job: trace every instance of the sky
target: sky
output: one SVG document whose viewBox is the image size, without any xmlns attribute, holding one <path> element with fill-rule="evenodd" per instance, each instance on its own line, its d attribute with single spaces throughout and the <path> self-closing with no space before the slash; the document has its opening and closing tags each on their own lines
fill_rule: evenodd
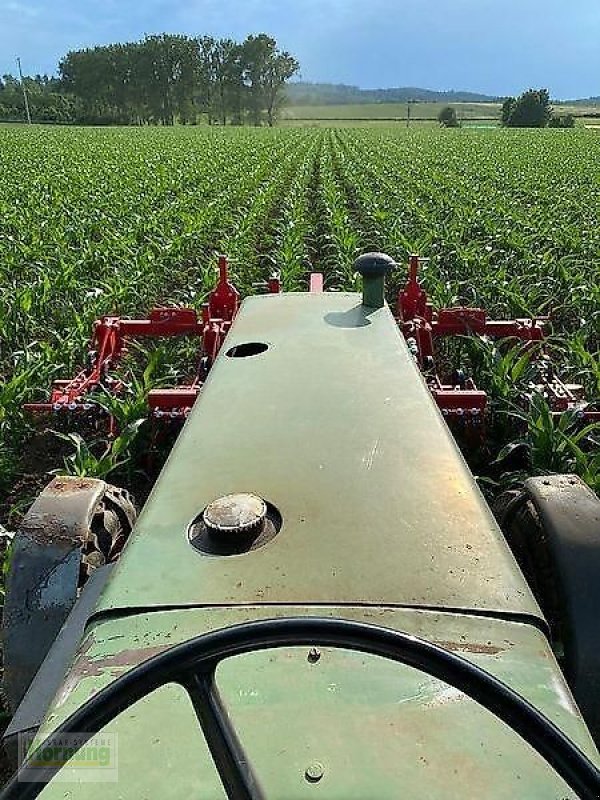
<svg viewBox="0 0 600 800">
<path fill-rule="evenodd" d="M 409 86 L 442 90 L 468 90 L 497 95 L 517 94 L 529 87 L 548 87 L 554 98 L 565 99 L 600 95 L 600 0 L 242 0 L 47 0 L 0 0 L 0 73 L 16 72 L 15 57 L 20 55 L 25 73 L 56 73 L 58 60 L 69 50 L 120 41 L 133 41 L 153 32 L 208 34 L 241 40 L 250 33 L 266 32 L 274 36 L 282 48 L 291 51 L 301 62 L 301 78 L 306 81 L 344 83 L 369 88 Z"/>
</svg>

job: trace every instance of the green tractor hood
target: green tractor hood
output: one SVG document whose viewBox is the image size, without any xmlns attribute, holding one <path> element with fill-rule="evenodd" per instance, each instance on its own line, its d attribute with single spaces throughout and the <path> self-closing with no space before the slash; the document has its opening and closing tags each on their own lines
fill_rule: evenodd
<svg viewBox="0 0 600 800">
<path fill-rule="evenodd" d="M 114 678 L 172 646 L 208 632 L 251 621 L 281 617 L 324 616 L 364 622 L 422 637 L 483 667 L 533 703 L 595 760 L 597 753 L 551 651 L 542 614 L 426 386 L 388 308 L 368 310 L 353 293 L 258 297 L 246 301 L 89 625 L 76 660 L 56 698 L 41 734 L 48 733 Z M 475 798 L 494 800 L 574 800 L 574 794 L 513 731 L 460 692 L 413 669 L 379 658 L 339 649 L 323 648 L 294 647 L 237 656 L 219 665 L 217 679 L 224 707 L 267 800 L 373 800 Z M 183 688 L 169 684 L 121 714 L 104 732 L 118 734 L 118 780 L 105 783 L 85 783 L 82 769 L 68 768 L 47 788 L 42 797 L 96 800 L 214 799 L 226 796 L 190 702 Z M 194 529 L 203 510 L 218 497 L 246 491 L 266 500 L 278 521 L 273 538 L 262 547 L 233 555 L 218 555 L 194 546 Z"/>
</svg>

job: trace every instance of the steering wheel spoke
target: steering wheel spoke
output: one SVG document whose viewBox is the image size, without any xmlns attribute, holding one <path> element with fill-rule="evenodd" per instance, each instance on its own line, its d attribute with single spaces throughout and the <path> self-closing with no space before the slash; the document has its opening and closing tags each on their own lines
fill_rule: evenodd
<svg viewBox="0 0 600 800">
<path fill-rule="evenodd" d="M 188 693 L 216 767 L 225 788 L 228 797 L 232 800 L 264 800 L 264 796 L 223 704 L 215 679 L 215 668 L 208 673 L 190 673 L 180 682 Z"/>
</svg>

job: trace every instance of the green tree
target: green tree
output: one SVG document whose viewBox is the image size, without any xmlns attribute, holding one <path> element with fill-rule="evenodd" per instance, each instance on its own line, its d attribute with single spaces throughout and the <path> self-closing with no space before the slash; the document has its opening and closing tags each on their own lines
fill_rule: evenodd
<svg viewBox="0 0 600 800">
<path fill-rule="evenodd" d="M 32 120 L 38 122 L 68 123 L 75 121 L 77 115 L 76 102 L 73 97 L 62 92 L 62 87 L 58 79 L 44 75 L 36 75 L 32 77 L 24 77 L 24 83 L 28 94 L 29 104 Z M 5 75 L 0 81 L 0 120 L 13 121 L 22 121 L 25 117 L 25 111 L 23 94 L 20 80 L 10 75 Z"/>
<path fill-rule="evenodd" d="M 64 90 L 80 99 L 82 104 L 82 122 L 94 124 L 113 123 L 120 121 L 116 105 L 117 101 L 115 64 L 108 47 L 96 48 L 70 52 L 59 62 L 59 72 Z"/>
<path fill-rule="evenodd" d="M 219 114 L 223 125 L 225 125 L 228 117 L 236 104 L 233 99 L 236 94 L 236 83 L 241 84 L 243 68 L 239 63 L 240 55 L 240 48 L 232 39 L 221 39 L 216 42 L 215 52 L 216 66 L 216 80 L 215 89 Z"/>
<path fill-rule="evenodd" d="M 10 74 L 4 74 L 0 82 L 0 87 L 4 90 L 19 90 L 20 86 L 20 82 L 18 78 L 15 77 Z"/>
<path fill-rule="evenodd" d="M 440 111 L 438 116 L 438 120 L 441 126 L 448 128 L 456 128 L 460 126 L 455 109 L 451 106 L 447 106 Z"/>
<path fill-rule="evenodd" d="M 229 38 L 217 40 L 207 35 L 198 39 L 199 53 L 199 62 L 197 92 L 201 109 L 207 113 L 209 124 L 218 121 L 225 126 L 229 117 L 237 124 L 241 124 L 244 104 L 243 99 L 244 92 L 243 75 L 244 67 L 241 56 L 242 52 L 241 46 Z"/>
<path fill-rule="evenodd" d="M 225 64 L 226 76 L 225 92 L 226 104 L 231 117 L 232 124 L 239 125 L 243 124 L 245 108 L 247 96 L 247 88 L 244 81 L 244 76 L 245 64 L 243 56 L 243 47 L 239 44 L 235 44 L 235 46 L 230 50 Z"/>
<path fill-rule="evenodd" d="M 197 44 L 186 36 L 161 34 L 146 37 L 140 46 L 138 67 L 141 71 L 138 80 L 145 90 L 146 98 L 153 120 L 165 125 L 173 125 L 176 118 L 188 121 L 195 83 Z"/>
<path fill-rule="evenodd" d="M 515 102 L 514 107 L 506 124 L 509 127 L 519 127 L 538 128 L 545 127 L 549 124 L 553 112 L 550 101 L 548 90 L 544 89 L 535 90 L 531 89 L 522 94 Z"/>
<path fill-rule="evenodd" d="M 513 97 L 507 97 L 502 106 L 501 115 L 501 122 L 504 127 L 510 126 L 510 121 L 516 105 L 516 99 Z"/>
<path fill-rule="evenodd" d="M 267 63 L 264 78 L 267 120 L 270 127 L 274 125 L 278 117 L 279 112 L 286 100 L 284 89 L 286 82 L 299 71 L 299 62 L 287 51 L 280 52 L 276 50 Z"/>
<path fill-rule="evenodd" d="M 275 40 L 265 34 L 261 34 L 257 36 L 249 35 L 242 45 L 242 58 L 244 65 L 244 81 L 247 88 L 247 105 L 252 123 L 257 126 L 261 124 L 265 105 L 264 78 L 268 61 L 272 56 L 276 46 Z"/>
<path fill-rule="evenodd" d="M 216 87 L 217 73 L 215 54 L 216 40 L 210 36 L 202 36 L 197 38 L 199 63 L 196 78 L 196 102 L 201 111 L 206 112 L 209 125 L 213 125 L 214 119 L 215 87 Z"/>
<path fill-rule="evenodd" d="M 275 39 L 263 33 L 256 36 L 250 35 L 243 44 L 241 57 L 244 63 L 244 77 L 248 90 L 247 100 L 249 113 L 253 124 L 260 125 L 265 112 L 268 124 L 272 126 L 283 103 L 285 96 L 283 91 L 286 81 L 299 71 L 299 62 L 287 52 L 279 50 Z"/>
</svg>

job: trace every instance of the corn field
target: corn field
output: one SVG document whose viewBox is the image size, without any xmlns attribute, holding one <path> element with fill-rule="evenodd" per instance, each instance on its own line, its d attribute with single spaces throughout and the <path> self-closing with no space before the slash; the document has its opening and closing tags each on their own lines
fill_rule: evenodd
<svg viewBox="0 0 600 800">
<path fill-rule="evenodd" d="M 311 269 L 324 272 L 326 289 L 356 289 L 353 261 L 360 252 L 383 249 L 403 265 L 411 251 L 429 258 L 422 281 L 434 305 L 476 305 L 499 317 L 552 315 L 549 350 L 565 377 L 585 386 L 589 399 L 600 399 L 600 137 L 594 131 L 410 130 L 396 128 L 251 130 L 232 128 L 118 129 L 0 128 L 0 521 L 10 528 L 53 469 L 135 483 L 145 468 L 138 455 L 143 451 L 145 397 L 151 388 L 185 376 L 185 365 L 194 363 L 194 346 L 165 344 L 146 352 L 138 343 L 122 369 L 129 370 L 127 395 L 111 409 L 122 425 L 115 441 L 94 430 L 64 431 L 51 419 L 41 426 L 21 411 L 22 402 L 44 398 L 54 377 L 69 377 L 83 362 L 93 320 L 104 314 L 142 315 L 155 304 L 201 305 L 214 282 L 215 253 L 229 254 L 234 282 L 246 294 L 277 269 L 285 291 L 304 289 Z M 467 370 L 492 397 L 484 452 L 467 455 L 487 492 L 519 480 L 525 474 L 574 470 L 600 493 L 600 432 L 597 425 L 583 428 L 574 416 L 553 417 L 541 397 L 524 404 L 529 365 L 521 350 L 509 344 L 465 339 L 443 353 L 451 367 Z M 400 271 L 389 283 L 390 303 L 405 277 Z M 143 360 L 149 366 L 141 374 L 134 367 Z"/>
</svg>

